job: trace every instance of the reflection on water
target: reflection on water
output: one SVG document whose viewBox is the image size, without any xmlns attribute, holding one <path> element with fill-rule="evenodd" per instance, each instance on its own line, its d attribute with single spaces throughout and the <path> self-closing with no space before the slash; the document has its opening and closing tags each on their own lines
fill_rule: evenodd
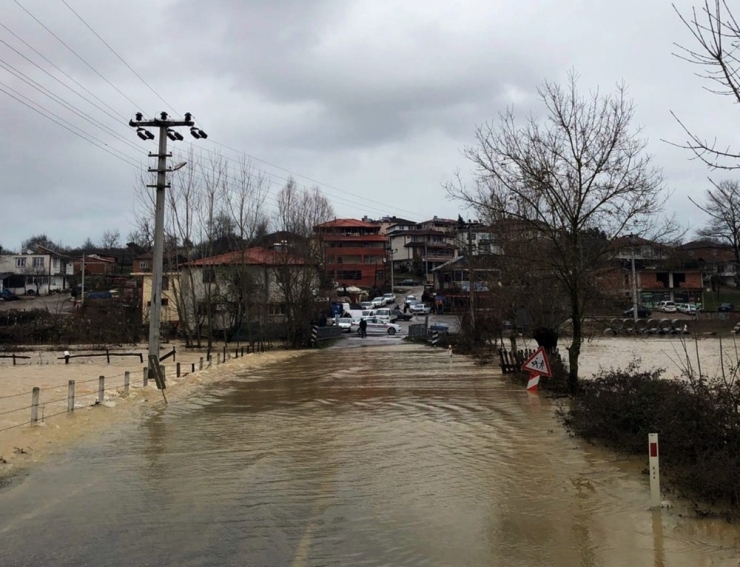
<svg viewBox="0 0 740 567">
<path fill-rule="evenodd" d="M 434 349 L 369 340 L 360 348 L 324 350 L 214 386 L 196 399 L 157 411 L 143 425 L 119 431 L 37 470 L 24 482 L 0 493 L 0 541 L 4 565 L 267 565 L 430 565 L 695 566 L 738 565 L 738 529 L 728 524 L 683 519 L 670 512 L 649 512 L 647 479 L 614 461 L 613 457 L 569 438 L 553 417 L 553 404 L 508 384 L 487 369 Z"/>
</svg>

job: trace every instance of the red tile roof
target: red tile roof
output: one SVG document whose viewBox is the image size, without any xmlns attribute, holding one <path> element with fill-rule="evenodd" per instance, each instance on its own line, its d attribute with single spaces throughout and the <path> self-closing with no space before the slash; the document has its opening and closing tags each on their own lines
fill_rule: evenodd
<svg viewBox="0 0 740 567">
<path fill-rule="evenodd" d="M 379 228 L 378 223 L 372 223 L 356 219 L 346 218 L 348 219 L 336 219 L 316 226 L 315 228 Z"/>
<path fill-rule="evenodd" d="M 200 259 L 190 262 L 190 265 L 197 266 L 236 265 L 268 265 L 303 264 L 303 259 L 289 257 L 284 253 L 280 253 L 273 250 L 261 247 L 254 247 L 240 251 L 234 251 L 215 256 Z"/>
</svg>

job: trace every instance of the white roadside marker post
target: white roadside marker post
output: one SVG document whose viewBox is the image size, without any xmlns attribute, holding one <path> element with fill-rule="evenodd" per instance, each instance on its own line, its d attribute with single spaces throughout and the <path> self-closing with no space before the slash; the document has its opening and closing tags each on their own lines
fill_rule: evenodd
<svg viewBox="0 0 740 567">
<path fill-rule="evenodd" d="M 650 502 L 651 508 L 661 508 L 660 489 L 659 453 L 658 435 L 657 433 L 649 433 L 649 464 L 650 486 Z"/>
</svg>

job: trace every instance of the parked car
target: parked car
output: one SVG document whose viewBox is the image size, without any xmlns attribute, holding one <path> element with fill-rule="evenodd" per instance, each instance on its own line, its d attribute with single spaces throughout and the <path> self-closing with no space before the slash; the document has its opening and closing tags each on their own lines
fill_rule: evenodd
<svg viewBox="0 0 740 567">
<path fill-rule="evenodd" d="M 371 301 L 372 305 L 374 308 L 383 307 L 386 303 L 385 298 L 381 296 L 380 296 L 373 298 Z"/>
<path fill-rule="evenodd" d="M 407 295 L 405 300 L 405 304 L 409 305 L 418 301 L 415 295 L 411 294 L 409 295 Z"/>
<path fill-rule="evenodd" d="M 417 281 L 413 279 L 405 279 L 400 282 L 399 281 L 399 285 L 404 286 L 413 286 L 417 285 Z"/>
<path fill-rule="evenodd" d="M 351 332 L 351 330 L 353 319 L 350 317 L 340 317 L 336 319 L 336 325 L 340 327 L 344 331 Z"/>
<path fill-rule="evenodd" d="M 723 303 L 718 307 L 718 311 L 723 312 L 727 312 L 734 311 L 734 305 L 731 303 Z"/>
<path fill-rule="evenodd" d="M 638 318 L 646 318 L 650 317 L 652 313 L 649 309 L 644 306 L 640 305 L 637 310 Z M 633 318 L 633 312 L 634 308 L 632 307 L 622 312 L 625 317 Z"/>
<path fill-rule="evenodd" d="M 385 304 L 387 305 L 392 304 L 396 302 L 396 295 L 393 293 L 384 293 L 383 296 L 385 300 Z"/>
<path fill-rule="evenodd" d="M 360 303 L 361 309 L 366 310 L 372 309 L 374 306 L 372 302 L 370 301 L 365 301 Z"/>
<path fill-rule="evenodd" d="M 20 298 L 14 293 L 8 289 L 3 289 L 0 293 L 0 297 L 2 300 L 9 301 L 19 300 Z"/>
<path fill-rule="evenodd" d="M 399 309 L 392 309 L 391 312 L 391 316 L 390 321 L 395 322 L 399 320 L 406 321 L 410 321 L 413 317 L 413 313 L 405 313 Z"/>
<path fill-rule="evenodd" d="M 677 310 L 682 313 L 691 315 L 695 315 L 698 310 L 696 306 L 692 304 L 686 303 L 677 304 Z"/>
<path fill-rule="evenodd" d="M 385 322 L 373 317 L 366 319 L 367 325 L 366 331 L 368 335 L 374 334 L 375 335 L 394 335 L 401 332 L 402 330 L 401 326 L 394 323 Z M 357 321 L 357 331 L 359 335 L 359 321 Z M 353 321 L 353 327 L 355 324 Z"/>
<path fill-rule="evenodd" d="M 415 302 L 409 306 L 411 313 L 416 314 L 427 314 L 431 312 L 431 307 L 421 302 Z"/>
<path fill-rule="evenodd" d="M 445 333 L 449 331 L 449 325 L 448 325 L 444 323 L 436 322 L 437 323 L 430 324 L 428 328 L 430 331 L 445 332 Z"/>
<path fill-rule="evenodd" d="M 661 301 L 659 304 L 657 309 L 662 312 L 669 313 L 676 313 L 677 309 L 674 301 Z"/>
</svg>

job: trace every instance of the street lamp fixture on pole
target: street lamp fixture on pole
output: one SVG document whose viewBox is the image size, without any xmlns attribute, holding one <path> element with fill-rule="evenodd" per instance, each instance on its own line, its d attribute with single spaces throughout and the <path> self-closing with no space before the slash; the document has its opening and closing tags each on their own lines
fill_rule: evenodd
<svg viewBox="0 0 740 567">
<path fill-rule="evenodd" d="M 154 134 L 146 129 L 150 127 L 159 129 L 158 153 L 154 154 L 149 153 L 149 157 L 158 157 L 157 168 L 148 171 L 157 173 L 157 184 L 146 186 L 156 188 L 154 243 L 152 266 L 152 277 L 151 304 L 149 314 L 149 333 L 148 356 L 155 356 L 159 361 L 163 264 L 165 191 L 169 185 L 166 181 L 166 172 L 175 171 L 186 165 L 186 161 L 169 170 L 167 168 L 167 158 L 172 156 L 167 151 L 167 139 L 175 141 L 184 139 L 181 135 L 172 128 L 179 127 L 190 127 L 192 135 L 198 139 L 208 137 L 203 131 L 196 128 L 191 113 L 185 113 L 184 120 L 175 120 L 170 118 L 166 112 L 161 112 L 158 118 L 145 120 L 142 113 L 137 112 L 134 120 L 130 120 L 129 126 L 135 128 L 138 136 L 144 140 L 151 140 L 155 138 Z M 149 367 L 149 378 L 153 377 L 154 369 Z"/>
</svg>

